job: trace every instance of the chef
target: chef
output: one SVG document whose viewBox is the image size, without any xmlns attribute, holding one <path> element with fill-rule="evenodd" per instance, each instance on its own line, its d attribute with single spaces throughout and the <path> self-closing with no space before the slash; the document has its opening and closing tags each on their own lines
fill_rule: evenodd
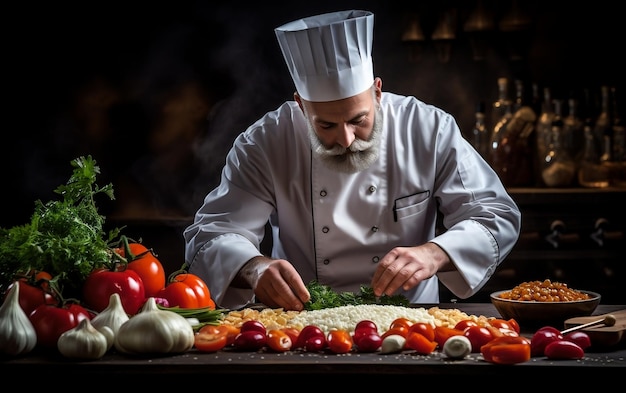
<svg viewBox="0 0 626 393">
<path fill-rule="evenodd" d="M 382 91 L 382 79 L 374 77 L 372 53 L 374 15 L 369 11 L 351 10 L 306 17 L 276 28 L 275 33 L 295 86 L 294 99 L 267 113 L 237 137 L 228 154 L 219 185 L 206 196 L 191 225 L 184 230 L 186 264 L 190 272 L 204 278 L 218 307 L 236 309 L 258 301 L 269 307 L 300 311 L 310 296 L 305 285 L 314 280 L 339 292 L 358 292 L 363 285 L 371 287 L 377 296 L 403 294 L 413 303 L 439 303 L 439 281 L 462 300 L 476 293 L 489 279 L 517 242 L 521 223 L 520 211 L 493 170 L 463 137 L 455 119 L 447 112 L 412 97 Z M 270 255 L 262 255 L 260 248 L 268 221 L 271 226 L 272 246 Z M 440 213 L 442 226 L 436 225 Z"/>
</svg>

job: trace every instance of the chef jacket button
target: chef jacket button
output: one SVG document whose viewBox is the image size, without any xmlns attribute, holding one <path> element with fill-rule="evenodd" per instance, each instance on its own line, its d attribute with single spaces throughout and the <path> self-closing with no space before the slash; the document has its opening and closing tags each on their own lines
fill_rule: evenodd
<svg viewBox="0 0 626 393">
<path fill-rule="evenodd" d="M 372 232 L 376 232 L 380 229 L 376 226 L 373 226 L 371 229 Z"/>
<path fill-rule="evenodd" d="M 327 196 L 327 191 L 325 190 L 321 190 L 320 192 L 320 196 L 323 197 Z"/>
<path fill-rule="evenodd" d="M 373 264 L 374 263 L 378 263 L 380 259 L 378 256 L 374 256 L 372 259 Z"/>
<path fill-rule="evenodd" d="M 329 228 L 327 227 L 323 227 L 322 230 L 323 233 L 327 233 L 329 232 Z"/>
<path fill-rule="evenodd" d="M 370 188 L 368 189 L 370 193 L 374 193 L 377 189 L 376 186 L 372 185 L 368 187 Z"/>
<path fill-rule="evenodd" d="M 330 264 L 330 260 L 329 259 L 325 259 L 323 262 L 324 265 L 326 265 Z"/>
</svg>

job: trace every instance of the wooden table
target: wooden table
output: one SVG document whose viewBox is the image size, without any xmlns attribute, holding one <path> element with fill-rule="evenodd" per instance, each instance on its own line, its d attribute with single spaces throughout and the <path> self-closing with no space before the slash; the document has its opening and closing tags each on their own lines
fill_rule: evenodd
<svg viewBox="0 0 626 393">
<path fill-rule="evenodd" d="M 406 352 L 400 354 L 356 353 L 341 355 L 293 351 L 285 353 L 253 353 L 229 351 L 214 353 L 202 353 L 192 350 L 184 354 L 158 357 L 129 357 L 112 353 L 97 361 L 76 361 L 50 355 L 32 354 L 22 357 L 0 361 L 1 375 L 32 375 L 45 383 L 71 375 L 90 379 L 90 387 L 107 385 L 121 387 L 120 382 L 129 380 L 156 385 L 170 381 L 184 381 L 185 386 L 211 387 L 213 382 L 229 380 L 234 388 L 261 379 L 265 382 L 269 377 L 273 382 L 267 388 L 284 386 L 283 377 L 296 375 L 306 381 L 320 383 L 327 376 L 342 375 L 360 383 L 387 375 L 418 377 L 427 375 L 436 377 L 457 376 L 470 378 L 515 377 L 527 380 L 536 376 L 548 377 L 551 382 L 579 380 L 585 378 L 605 377 L 609 380 L 618 378 L 618 374 L 626 372 L 626 346 L 621 343 L 614 347 L 587 351 L 583 360 L 549 360 L 543 357 L 534 358 L 525 363 L 509 366 L 496 365 L 485 362 L 479 354 L 472 354 L 464 360 L 452 361 L 437 352 L 427 356 Z M 456 308 L 473 315 L 500 316 L 491 304 L 466 303 L 438 304 L 442 308 Z M 600 305 L 594 314 L 601 314 L 626 309 L 626 305 Z M 447 382 L 455 384 L 461 381 L 453 378 Z M 546 386 L 544 381 L 538 388 Z"/>
</svg>

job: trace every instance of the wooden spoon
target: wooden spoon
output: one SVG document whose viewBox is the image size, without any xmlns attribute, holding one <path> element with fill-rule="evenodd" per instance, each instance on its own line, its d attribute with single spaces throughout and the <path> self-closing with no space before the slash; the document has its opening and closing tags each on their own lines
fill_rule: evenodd
<svg viewBox="0 0 626 393">
<path fill-rule="evenodd" d="M 608 314 L 603 317 L 605 318 L 600 319 L 587 323 L 575 326 L 571 328 L 561 331 L 561 334 L 564 335 L 571 332 L 588 328 L 593 326 L 600 325 L 604 325 L 609 327 L 615 325 L 616 321 L 615 315 Z"/>
</svg>

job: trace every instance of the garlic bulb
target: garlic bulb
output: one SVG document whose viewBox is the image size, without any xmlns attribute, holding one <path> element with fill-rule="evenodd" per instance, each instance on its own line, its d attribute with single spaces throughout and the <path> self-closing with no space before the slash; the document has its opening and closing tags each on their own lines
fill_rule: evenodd
<svg viewBox="0 0 626 393">
<path fill-rule="evenodd" d="M 105 335 L 99 331 L 93 326 L 88 318 L 85 318 L 75 327 L 62 333 L 57 342 L 57 348 L 64 357 L 90 360 L 99 359 L 107 352 L 108 348 L 107 339 Z"/>
<path fill-rule="evenodd" d="M 184 317 L 172 311 L 158 309 L 154 297 L 149 297 L 140 312 L 131 317 L 128 321 L 121 325 L 115 337 L 115 347 L 117 351 L 128 354 L 159 354 L 182 353 L 192 349 L 194 342 L 194 332 L 192 327 Z"/>
<path fill-rule="evenodd" d="M 106 336 L 109 350 L 114 344 L 116 335 L 121 325 L 130 319 L 126 313 L 122 305 L 120 295 L 117 293 L 111 293 L 108 306 L 91 320 L 91 324 L 98 330 Z"/>
<path fill-rule="evenodd" d="M 34 327 L 28 317 L 19 304 L 19 289 L 20 285 L 15 281 L 9 290 L 4 302 L 0 307 L 0 352 L 7 355 L 14 356 L 26 354 L 33 350 L 37 342 L 37 336 Z"/>
</svg>

